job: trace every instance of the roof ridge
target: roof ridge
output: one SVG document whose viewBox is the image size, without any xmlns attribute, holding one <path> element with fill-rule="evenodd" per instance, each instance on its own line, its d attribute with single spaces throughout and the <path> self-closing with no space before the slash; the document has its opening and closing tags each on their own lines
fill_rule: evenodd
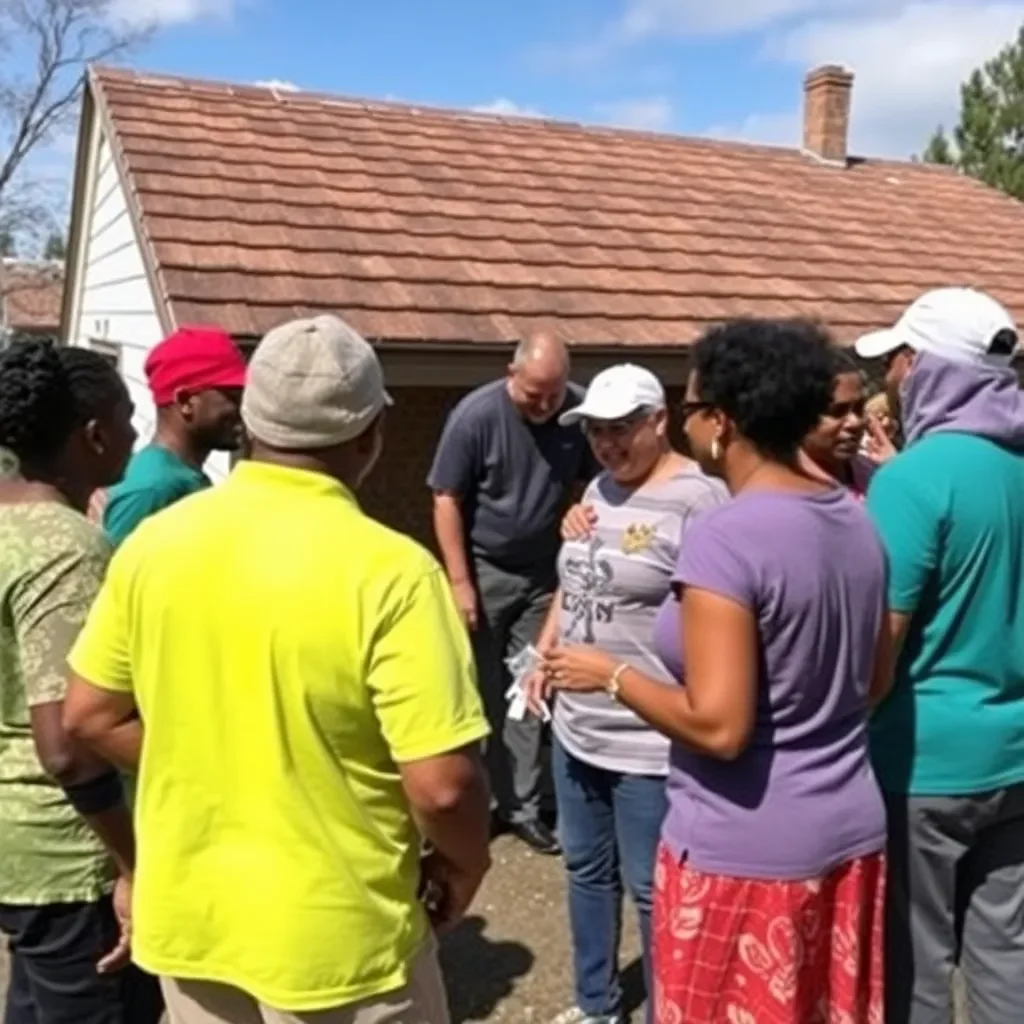
<svg viewBox="0 0 1024 1024">
<path fill-rule="evenodd" d="M 383 113 L 433 117 L 439 120 L 501 125 L 569 130 L 600 138 L 611 138 L 630 141 L 641 140 L 670 145 L 697 144 L 713 149 L 771 152 L 811 160 L 796 139 L 791 146 L 687 133 L 660 131 L 541 115 L 518 115 L 476 110 L 470 108 L 420 101 L 363 97 L 301 89 L 294 92 L 256 83 L 234 83 L 224 80 L 191 77 L 95 65 L 90 68 L 90 74 L 101 86 L 107 81 L 144 87 L 202 92 L 228 98 L 271 98 L 274 102 L 285 106 L 327 109 L 334 107 L 364 112 L 368 114 Z M 868 159 L 874 164 L 890 164 L 901 167 L 912 162 L 851 156 L 851 160 L 857 162 Z"/>
</svg>

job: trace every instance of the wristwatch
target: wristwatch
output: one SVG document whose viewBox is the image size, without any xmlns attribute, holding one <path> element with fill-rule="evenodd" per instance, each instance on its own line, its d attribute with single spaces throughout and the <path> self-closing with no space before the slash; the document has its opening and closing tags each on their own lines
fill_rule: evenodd
<svg viewBox="0 0 1024 1024">
<path fill-rule="evenodd" d="M 622 674 L 630 667 L 624 663 L 617 666 L 612 674 L 607 681 L 605 689 L 608 694 L 614 701 L 618 701 Z"/>
</svg>

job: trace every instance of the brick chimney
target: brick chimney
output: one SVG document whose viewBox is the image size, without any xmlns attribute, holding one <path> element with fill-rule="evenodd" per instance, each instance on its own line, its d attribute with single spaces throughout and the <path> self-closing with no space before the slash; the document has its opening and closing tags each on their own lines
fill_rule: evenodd
<svg viewBox="0 0 1024 1024">
<path fill-rule="evenodd" d="M 848 156 L 848 140 L 852 89 L 854 78 L 852 73 L 837 65 L 825 65 L 812 70 L 806 77 L 804 87 L 804 118 L 803 147 L 805 151 L 826 162 L 845 164 Z"/>
</svg>

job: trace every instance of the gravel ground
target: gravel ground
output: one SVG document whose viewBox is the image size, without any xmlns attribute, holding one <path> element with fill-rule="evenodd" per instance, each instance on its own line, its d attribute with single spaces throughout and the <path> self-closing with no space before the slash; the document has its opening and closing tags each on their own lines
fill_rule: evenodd
<svg viewBox="0 0 1024 1024">
<path fill-rule="evenodd" d="M 453 1024 L 472 1022 L 513 1022 L 517 1024 L 545 1024 L 572 1003 L 571 961 L 566 923 L 564 876 L 561 860 L 534 855 L 512 838 L 504 836 L 495 841 L 493 851 L 494 865 L 466 922 L 444 942 L 442 957 L 449 986 Z M 629 1006 L 637 1007 L 642 988 L 635 917 L 627 903 L 622 952 Z M 0 998 L 6 990 L 7 970 L 6 956 L 0 952 Z"/>
<path fill-rule="evenodd" d="M 560 860 L 533 854 L 507 835 L 496 840 L 493 851 L 494 865 L 466 923 L 444 943 L 442 958 L 449 984 L 453 1024 L 468 1022 L 514 1022 L 518 1024 L 546 1024 L 572 1003 L 571 953 L 566 919 L 564 869 Z M 624 931 L 621 954 L 628 1008 L 637 1009 L 643 989 L 635 915 L 627 901 L 624 911 Z"/>
<path fill-rule="evenodd" d="M 467 921 L 443 944 L 442 957 L 449 986 L 453 1024 L 504 1022 L 511 1024 L 547 1024 L 571 1004 L 572 988 L 571 957 L 566 923 L 564 874 L 560 860 L 536 856 L 507 835 L 494 842 L 494 866 Z M 635 917 L 627 902 L 625 910 L 622 954 L 629 1008 L 639 1009 L 642 988 Z M 0 998 L 6 987 L 6 957 L 0 953 Z M 961 1008 L 957 1024 L 969 1024 Z M 639 1013 L 634 1013 L 634 1022 L 643 1019 Z"/>
</svg>

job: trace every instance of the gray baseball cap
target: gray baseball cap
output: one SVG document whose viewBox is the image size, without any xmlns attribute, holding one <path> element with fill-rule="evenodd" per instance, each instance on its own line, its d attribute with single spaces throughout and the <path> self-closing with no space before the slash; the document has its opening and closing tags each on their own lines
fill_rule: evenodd
<svg viewBox="0 0 1024 1024">
<path fill-rule="evenodd" d="M 385 388 L 382 368 L 373 347 L 356 331 L 335 315 L 325 315 L 314 318 L 295 320 L 271 330 L 258 345 L 250 361 L 240 414 L 250 435 L 268 445 L 284 450 L 322 449 L 350 441 L 361 435 L 392 401 Z"/>
</svg>

